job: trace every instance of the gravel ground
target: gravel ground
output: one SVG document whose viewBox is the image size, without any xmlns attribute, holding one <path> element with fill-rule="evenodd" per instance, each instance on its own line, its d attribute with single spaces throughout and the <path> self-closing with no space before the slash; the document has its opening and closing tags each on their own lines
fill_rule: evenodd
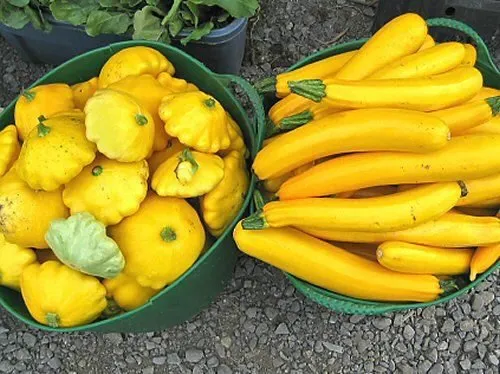
<svg viewBox="0 0 500 374">
<path fill-rule="evenodd" d="M 394 373 L 499 373 L 500 349 L 500 288 L 497 272 L 473 292 L 443 306 L 376 317 L 347 316 L 333 313 L 309 301 L 296 292 L 280 272 L 266 265 L 242 255 L 239 259 L 234 278 L 214 303 L 190 322 L 164 332 L 144 334 L 53 334 L 36 331 L 14 320 L 5 311 L 0 311 L 0 373 L 175 373 Z M 259 18 L 255 20 L 250 32 L 252 36 L 242 74 L 251 81 L 278 72 L 298 59 L 335 41 L 345 41 L 368 35 L 375 9 L 344 0 L 292 0 L 266 0 Z M 5 106 L 23 87 L 49 70 L 49 66 L 36 66 L 23 62 L 4 41 L 0 38 L 0 106 Z"/>
</svg>

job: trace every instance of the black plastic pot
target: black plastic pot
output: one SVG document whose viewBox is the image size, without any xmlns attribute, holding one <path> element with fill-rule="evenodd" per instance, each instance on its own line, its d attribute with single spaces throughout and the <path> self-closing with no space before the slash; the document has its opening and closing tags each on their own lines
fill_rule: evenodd
<svg viewBox="0 0 500 374">
<path fill-rule="evenodd" d="M 19 30 L 0 24 L 0 33 L 20 54 L 24 60 L 34 63 L 45 63 L 53 65 L 57 65 L 85 52 L 117 42 L 131 39 L 131 35 L 100 35 L 96 37 L 89 37 L 82 26 L 74 26 L 70 24 L 51 19 L 52 31 L 47 33 L 36 29 L 30 24 Z M 185 46 L 180 45 L 180 40 L 189 33 L 182 32 L 173 40 L 173 44 L 199 60 L 215 72 L 237 74 L 240 70 L 245 51 L 247 19 L 236 19 L 224 28 L 217 29 L 198 41 L 194 41 Z"/>
</svg>

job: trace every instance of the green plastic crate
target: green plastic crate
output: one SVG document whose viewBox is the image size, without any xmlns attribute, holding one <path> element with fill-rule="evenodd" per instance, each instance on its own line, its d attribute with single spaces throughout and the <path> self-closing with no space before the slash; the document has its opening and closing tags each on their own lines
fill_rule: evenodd
<svg viewBox="0 0 500 374">
<path fill-rule="evenodd" d="M 153 298 L 146 304 L 139 308 L 112 318 L 73 328 L 52 328 L 38 323 L 30 315 L 19 293 L 4 287 L 0 287 L 0 305 L 18 319 L 33 327 L 49 331 L 67 332 L 78 331 L 123 332 L 135 332 L 158 331 L 186 321 L 208 306 L 221 291 L 232 276 L 237 257 L 237 250 L 232 237 L 232 230 L 237 222 L 248 209 L 256 182 L 253 175 L 244 205 L 233 223 L 184 275 Z M 198 61 L 185 53 L 171 46 L 156 42 L 134 41 L 127 41 L 94 50 L 74 58 L 56 68 L 37 81 L 33 85 L 61 82 L 72 84 L 97 76 L 101 68 L 108 58 L 118 51 L 128 47 L 140 45 L 152 47 L 164 54 L 176 66 L 176 75 L 196 84 L 200 89 L 215 96 L 240 125 L 253 159 L 262 142 L 263 131 L 257 137 L 257 128 L 263 128 L 265 121 L 265 113 L 259 96 L 250 84 L 238 77 L 230 75 L 220 75 L 213 73 Z M 251 121 L 240 103 L 233 94 L 229 87 L 232 82 L 239 85 L 248 96 L 255 112 L 255 121 Z M 0 113 L 0 130 L 13 122 L 15 101 Z"/>
<path fill-rule="evenodd" d="M 334 311 L 350 314 L 375 315 L 394 311 L 398 311 L 430 306 L 443 303 L 467 293 L 500 267 L 500 260 L 473 282 L 468 282 L 462 279 L 463 287 L 452 293 L 433 302 L 421 303 L 396 303 L 368 301 L 344 296 L 312 285 L 287 273 L 285 273 L 295 288 L 310 299 Z M 500 89 L 500 72 L 495 65 L 483 40 L 472 28 L 458 21 L 442 18 L 434 18 L 427 21 L 430 27 L 434 26 L 447 27 L 463 33 L 471 37 L 475 42 L 478 54 L 476 66 L 481 72 L 486 85 Z M 366 39 L 340 44 L 320 51 L 299 62 L 288 69 L 289 72 L 310 63 L 324 59 L 328 57 L 360 48 L 368 39 Z M 277 100 L 267 97 L 264 105 L 268 108 Z"/>
</svg>

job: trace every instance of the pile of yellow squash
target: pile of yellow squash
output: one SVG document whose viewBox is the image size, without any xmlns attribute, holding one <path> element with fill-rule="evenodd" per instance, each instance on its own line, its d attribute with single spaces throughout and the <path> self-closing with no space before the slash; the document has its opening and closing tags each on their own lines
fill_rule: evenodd
<svg viewBox="0 0 500 374">
<path fill-rule="evenodd" d="M 64 83 L 40 85 L 22 92 L 15 106 L 15 123 L 0 131 L 0 285 L 20 291 L 30 313 L 40 323 L 54 327 L 68 327 L 86 324 L 114 313 L 136 309 L 184 274 L 211 244 L 210 236 L 218 237 L 226 230 L 242 207 L 250 183 L 246 165 L 247 149 L 239 126 L 215 98 L 201 91 L 194 85 L 174 76 L 175 68 L 164 55 L 152 48 L 138 46 L 120 50 L 106 61 L 98 77 L 70 86 Z"/>
<path fill-rule="evenodd" d="M 259 86 L 262 92 L 274 91 L 280 100 L 270 109 L 267 130 L 268 137 L 253 164 L 253 170 L 260 180 L 264 196 L 257 212 L 239 223 L 233 235 L 241 250 L 310 283 L 340 294 L 367 300 L 425 302 L 435 300 L 456 286 L 453 276 L 469 273 L 470 281 L 496 263 L 500 255 L 500 220 L 497 215 L 500 204 L 500 90 L 483 86 L 483 75 L 475 68 L 476 50 L 472 45 L 455 42 L 436 44 L 428 32 L 426 22 L 418 15 L 409 13 L 396 18 L 382 28 L 358 50 L 333 56 L 263 81 Z"/>
</svg>

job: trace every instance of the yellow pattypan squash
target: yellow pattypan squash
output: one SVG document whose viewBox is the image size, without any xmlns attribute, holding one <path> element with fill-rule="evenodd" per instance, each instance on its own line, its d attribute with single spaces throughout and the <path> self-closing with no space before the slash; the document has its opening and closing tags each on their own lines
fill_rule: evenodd
<svg viewBox="0 0 500 374">
<path fill-rule="evenodd" d="M 147 303 L 151 297 L 157 294 L 161 290 L 156 290 L 151 288 L 142 286 L 132 277 L 124 273 L 120 273 L 117 277 L 110 279 L 104 279 L 103 284 L 107 290 L 107 295 L 108 299 L 112 299 L 122 310 L 129 311 L 135 309 Z"/>
<path fill-rule="evenodd" d="M 14 125 L 9 125 L 3 129 L 0 133 L 0 177 L 4 175 L 11 167 L 13 163 L 17 160 L 20 150 L 20 145 L 18 139 L 17 130 Z"/>
<path fill-rule="evenodd" d="M 185 149 L 185 146 L 180 143 L 178 139 L 174 138 L 170 138 L 165 149 L 153 153 L 147 160 L 149 167 L 151 177 L 155 173 L 159 166 L 169 158 L 175 154 L 180 152 Z"/>
<path fill-rule="evenodd" d="M 69 216 L 69 212 L 62 199 L 62 190 L 60 189 L 51 192 L 47 192 L 42 190 L 32 190 L 17 174 L 16 163 L 6 175 L 0 179 L 0 231 L 9 242 L 25 247 L 48 248 L 44 236 L 49 227 L 51 221 L 60 218 L 65 218 Z"/>
<path fill-rule="evenodd" d="M 152 150 L 155 134 L 155 126 L 153 118 L 145 108 L 129 94 L 109 89 L 97 91 L 95 95 L 88 101 L 85 107 L 86 117 L 85 121 L 87 138 L 97 144 L 98 150 L 109 158 L 124 162 L 133 162 L 140 161 L 146 158 Z"/>
<path fill-rule="evenodd" d="M 236 217 L 244 202 L 247 192 L 249 184 L 249 177 L 243 155 L 237 151 L 233 151 L 224 157 L 224 178 L 216 187 L 201 198 L 201 209 L 204 220 L 210 231 L 214 236 L 220 236 Z"/>
<path fill-rule="evenodd" d="M 88 80 L 71 86 L 73 92 L 74 102 L 77 109 L 83 110 L 88 99 L 95 93 L 98 88 L 98 77 L 94 77 Z"/>
<path fill-rule="evenodd" d="M 160 196 L 170 196 L 187 198 L 201 196 L 212 190 L 221 181 L 224 176 L 224 163 L 220 156 L 193 151 L 191 151 L 187 148 L 182 151 L 175 154 L 169 158 L 159 166 L 153 176 L 151 186 Z"/>
<path fill-rule="evenodd" d="M 73 92 L 70 86 L 66 84 L 52 84 L 42 85 L 23 91 L 15 105 L 15 121 L 20 138 L 24 139 L 28 136 L 32 129 L 36 127 L 39 123 L 38 119 L 41 115 L 47 118 L 58 112 L 74 109 L 75 105 L 73 99 Z"/>
<path fill-rule="evenodd" d="M 186 92 L 199 91 L 198 87 L 191 83 L 190 83 L 183 79 L 173 77 L 170 73 L 163 72 L 158 75 L 157 79 L 160 84 L 164 87 L 171 93 L 177 93 Z"/>
<path fill-rule="evenodd" d="M 26 248 L 7 242 L 3 234 L 0 234 L 0 285 L 8 287 L 18 291 L 20 290 L 20 277 L 22 272 L 25 267 L 37 261 L 35 253 L 32 249 Z"/>
<path fill-rule="evenodd" d="M 136 46 L 123 49 L 109 58 L 102 68 L 99 77 L 99 88 L 105 88 L 111 84 L 120 80 L 128 76 L 135 75 L 150 74 L 156 77 L 159 73 L 164 72 L 173 75 L 175 71 L 174 67 L 163 54 L 153 48 L 142 46 Z"/>
<path fill-rule="evenodd" d="M 108 86 L 109 89 L 124 92 L 134 97 L 149 113 L 154 120 L 155 128 L 155 137 L 153 145 L 153 151 L 163 150 L 167 145 L 169 137 L 164 128 L 164 124 L 158 114 L 159 106 L 163 97 L 167 96 L 170 92 L 167 90 L 151 75 L 145 74 L 147 75 L 133 76 L 129 76 Z"/>
<path fill-rule="evenodd" d="M 228 127 L 228 131 L 231 142 L 228 148 L 221 151 L 222 155 L 226 155 L 232 151 L 236 151 L 242 154 L 246 159 L 248 156 L 248 151 L 244 141 L 243 134 L 239 126 L 231 116 L 227 112 Z"/>
<path fill-rule="evenodd" d="M 66 185 L 63 194 L 63 202 L 69 207 L 72 214 L 85 211 L 91 213 L 94 217 L 105 225 L 117 224 L 125 217 L 135 213 L 146 196 L 148 188 L 149 169 L 146 161 L 123 163 L 99 155 L 92 164 L 88 165 L 80 174 Z"/>
<path fill-rule="evenodd" d="M 159 115 L 164 122 L 166 132 L 171 136 L 176 137 L 185 145 L 202 152 L 215 153 L 222 149 L 227 149 L 231 142 L 228 129 L 226 112 L 219 102 L 215 98 L 200 91 L 174 94 L 167 96 L 162 100 L 159 110 Z"/>
<path fill-rule="evenodd" d="M 89 276 L 72 269 L 57 261 L 49 261 L 42 264 L 35 263 L 26 267 L 21 276 L 21 294 L 32 317 L 39 323 L 53 327 L 71 327 L 86 324 L 95 320 L 107 306 L 106 289 L 95 277 Z"/>
<path fill-rule="evenodd" d="M 38 262 L 41 264 L 48 261 L 59 261 L 59 260 L 52 250 L 48 248 L 43 248 L 45 249 L 37 249 L 35 252 Z"/>
<path fill-rule="evenodd" d="M 126 274 L 134 277 L 141 286 L 148 287 L 158 290 L 173 282 L 192 266 L 202 251 L 205 241 L 205 232 L 196 210 L 183 199 L 158 197 L 155 193 L 150 193 L 143 202 L 138 212 L 109 229 L 111 237 L 117 242 L 125 258 L 126 264 L 124 270 Z"/>
<path fill-rule="evenodd" d="M 91 163 L 95 159 L 96 146 L 86 138 L 83 112 L 75 112 L 62 115 L 57 115 L 49 119 L 40 118 L 39 124 L 28 136 L 22 146 L 17 166 L 19 176 L 33 189 L 42 189 L 46 191 L 52 191 L 57 189 L 77 176 L 85 166 Z"/>
</svg>

